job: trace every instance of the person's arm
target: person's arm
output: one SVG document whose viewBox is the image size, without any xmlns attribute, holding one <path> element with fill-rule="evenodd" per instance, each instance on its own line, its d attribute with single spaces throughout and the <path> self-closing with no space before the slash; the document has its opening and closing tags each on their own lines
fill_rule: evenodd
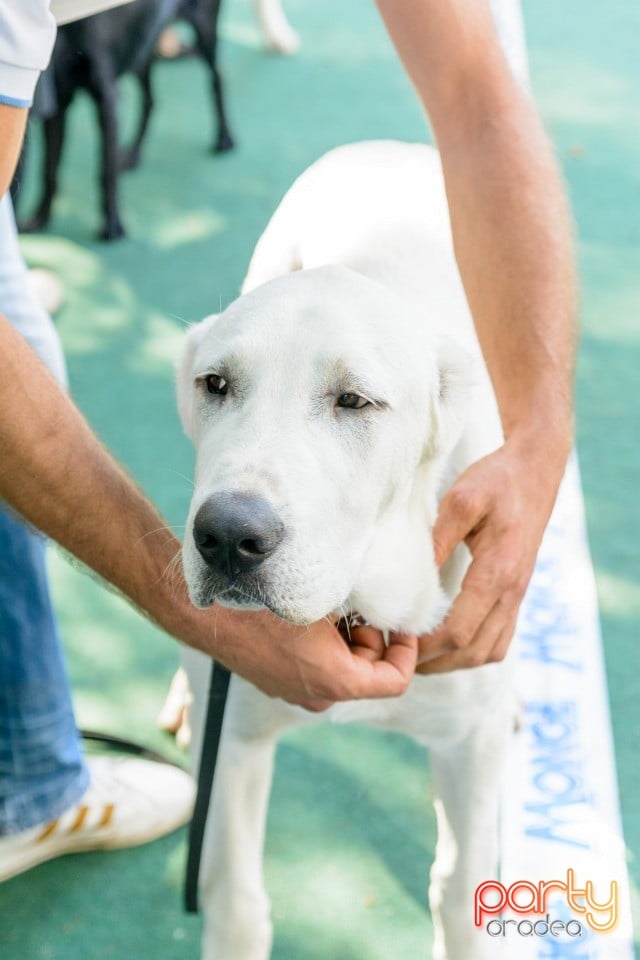
<svg viewBox="0 0 640 960">
<path fill-rule="evenodd" d="M 567 205 L 552 151 L 530 97 L 520 89 L 504 59 L 487 0 L 376 0 L 391 36 L 429 116 L 442 159 L 457 260 L 499 406 L 505 437 L 504 447 L 465 471 L 442 501 L 434 532 L 437 561 L 442 565 L 458 543 L 464 539 L 474 556 L 461 592 L 443 626 L 421 641 L 419 672 L 438 672 L 503 659 L 514 631 L 518 608 L 533 569 L 537 550 L 557 493 L 572 441 L 572 377 L 576 337 L 573 256 Z"/>
<path fill-rule="evenodd" d="M 349 647 L 332 625 L 324 621 L 302 630 L 281 622 L 269 613 L 244 614 L 215 607 L 212 611 L 197 611 L 189 602 L 178 558 L 180 546 L 155 509 L 99 443 L 80 414 L 26 344 L 0 316 L 0 494 L 11 506 L 125 594 L 138 608 L 175 637 L 210 654 L 272 696 L 278 696 L 311 709 L 323 709 L 336 700 L 400 695 L 406 688 L 416 667 L 417 639 L 397 637 L 387 649 L 376 631 L 360 629 Z M 39 71 L 46 65 L 55 34 L 47 0 L 13 0 L 0 8 L 0 198 L 8 188 L 22 143 L 27 111 Z M 68 15 L 79 3 L 59 3 Z"/>
<path fill-rule="evenodd" d="M 336 700 L 397 695 L 407 687 L 416 663 L 416 639 L 397 637 L 388 649 L 380 646 L 375 631 L 360 631 L 356 643 L 349 648 L 334 627 L 325 621 L 303 629 L 284 623 L 268 613 L 242 613 L 217 608 L 203 612 L 190 605 L 179 559 L 180 544 L 154 508 L 102 446 L 76 408 L 58 386 L 30 348 L 4 318 L 0 317 L 0 498 L 126 595 L 138 608 L 175 637 L 210 654 L 269 694 L 318 710 Z"/>
</svg>

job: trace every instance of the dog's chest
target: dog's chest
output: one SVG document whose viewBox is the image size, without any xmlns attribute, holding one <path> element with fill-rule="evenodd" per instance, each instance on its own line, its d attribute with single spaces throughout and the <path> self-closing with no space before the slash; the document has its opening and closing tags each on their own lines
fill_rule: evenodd
<svg viewBox="0 0 640 960">
<path fill-rule="evenodd" d="M 425 746 L 443 747 L 464 737 L 473 726 L 506 695 L 508 688 L 506 681 L 507 662 L 484 666 L 471 671 L 463 671 L 431 676 L 416 676 L 405 694 L 401 698 L 357 701 L 336 704 L 321 716 L 335 723 L 359 723 L 406 734 Z"/>
</svg>

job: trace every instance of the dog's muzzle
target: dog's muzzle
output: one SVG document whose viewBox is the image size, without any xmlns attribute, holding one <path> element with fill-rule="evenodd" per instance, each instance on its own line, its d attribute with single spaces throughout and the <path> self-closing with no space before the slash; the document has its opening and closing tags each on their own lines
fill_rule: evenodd
<svg viewBox="0 0 640 960">
<path fill-rule="evenodd" d="M 252 494 L 223 492 L 213 495 L 200 506 L 193 523 L 193 535 L 195 544 L 202 558 L 215 573 L 232 581 L 241 573 L 252 572 L 274 553 L 284 537 L 284 525 L 272 507 L 263 498 Z"/>
</svg>

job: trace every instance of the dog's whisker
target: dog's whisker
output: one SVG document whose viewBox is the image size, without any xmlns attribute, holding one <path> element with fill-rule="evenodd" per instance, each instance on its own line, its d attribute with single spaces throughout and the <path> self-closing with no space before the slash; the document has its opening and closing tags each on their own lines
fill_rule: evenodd
<svg viewBox="0 0 640 960">
<path fill-rule="evenodd" d="M 185 525 L 176 524 L 175 526 L 171 525 L 164 525 L 148 531 L 142 535 L 135 541 L 135 545 L 139 544 L 148 537 L 161 532 L 166 532 L 175 535 L 178 529 L 185 529 Z"/>
<path fill-rule="evenodd" d="M 158 583 L 168 578 L 174 595 L 178 599 L 184 599 L 188 593 L 186 583 L 182 577 L 176 578 L 175 574 L 176 570 L 181 563 L 182 557 L 182 548 L 180 547 L 169 561 L 156 581 Z M 179 585 L 182 592 L 182 597 L 178 592 Z"/>
<path fill-rule="evenodd" d="M 166 468 L 167 472 L 177 477 L 186 481 L 192 487 L 196 486 L 193 479 L 182 473 L 171 468 Z"/>
<path fill-rule="evenodd" d="M 167 315 L 172 319 L 176 320 L 184 326 L 189 327 L 193 325 L 193 322 L 186 319 L 176 314 L 171 313 Z"/>
<path fill-rule="evenodd" d="M 347 641 L 350 645 L 352 641 L 351 634 L 351 626 L 345 602 L 340 602 L 338 605 L 338 611 L 342 620 L 345 625 L 347 637 Z"/>
</svg>

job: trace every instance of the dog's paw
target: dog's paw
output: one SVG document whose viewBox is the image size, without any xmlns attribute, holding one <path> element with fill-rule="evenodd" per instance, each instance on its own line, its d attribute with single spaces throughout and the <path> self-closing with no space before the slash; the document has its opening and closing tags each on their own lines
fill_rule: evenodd
<svg viewBox="0 0 640 960">
<path fill-rule="evenodd" d="M 131 148 L 121 150 L 118 157 L 118 167 L 120 171 L 128 171 L 136 169 L 138 167 L 140 160 L 140 151 L 135 148 Z"/>
<path fill-rule="evenodd" d="M 47 227 L 49 220 L 49 216 L 37 213 L 31 217 L 17 222 L 17 228 L 20 234 L 31 234 L 41 232 Z"/>
<path fill-rule="evenodd" d="M 98 240 L 105 242 L 109 242 L 126 237 L 126 232 L 120 220 L 115 218 L 114 220 L 106 222 L 103 228 L 98 235 Z"/>
<path fill-rule="evenodd" d="M 214 144 L 213 151 L 216 153 L 222 153 L 227 152 L 233 149 L 235 145 L 232 137 L 228 130 L 225 129 L 220 131 Z"/>
<path fill-rule="evenodd" d="M 272 31 L 266 38 L 266 46 L 269 51 L 278 54 L 291 56 L 298 52 L 300 45 L 300 38 L 296 31 L 288 25 L 281 27 L 278 32 Z"/>
</svg>

